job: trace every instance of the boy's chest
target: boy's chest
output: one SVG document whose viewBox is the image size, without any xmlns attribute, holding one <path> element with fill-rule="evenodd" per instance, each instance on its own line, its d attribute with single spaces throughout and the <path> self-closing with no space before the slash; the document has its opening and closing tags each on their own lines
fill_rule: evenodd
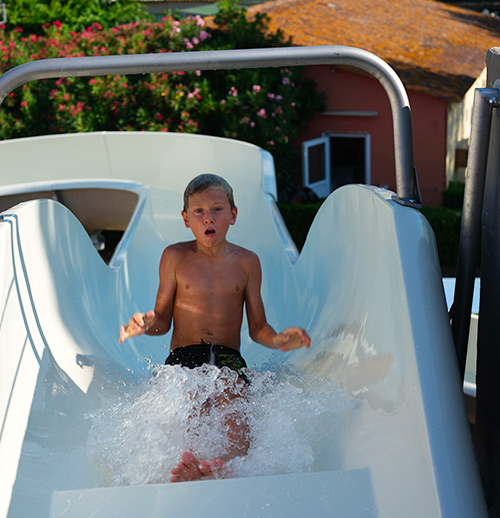
<svg viewBox="0 0 500 518">
<path fill-rule="evenodd" d="M 247 281 L 247 274 L 238 262 L 230 261 L 214 263 L 201 261 L 193 263 L 186 263 L 180 266 L 177 271 L 177 287 L 178 295 L 182 294 L 186 296 L 227 296 L 239 294 L 243 294 Z"/>
</svg>

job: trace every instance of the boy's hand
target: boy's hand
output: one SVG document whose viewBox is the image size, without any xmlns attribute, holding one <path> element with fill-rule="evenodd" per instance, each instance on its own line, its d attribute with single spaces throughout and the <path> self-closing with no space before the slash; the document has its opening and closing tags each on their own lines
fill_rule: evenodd
<svg viewBox="0 0 500 518">
<path fill-rule="evenodd" d="M 280 333 L 276 335 L 275 339 L 275 343 L 281 351 L 287 352 L 293 350 L 303 347 L 309 348 L 311 343 L 311 339 L 305 330 L 299 327 L 289 327 L 284 330 Z"/>
<path fill-rule="evenodd" d="M 120 327 L 120 336 L 119 343 L 121 344 L 125 339 L 140 335 L 146 332 L 151 326 L 155 319 L 155 312 L 152 310 L 145 314 L 141 313 L 135 313 L 132 318 L 130 318 L 128 325 Z"/>
</svg>

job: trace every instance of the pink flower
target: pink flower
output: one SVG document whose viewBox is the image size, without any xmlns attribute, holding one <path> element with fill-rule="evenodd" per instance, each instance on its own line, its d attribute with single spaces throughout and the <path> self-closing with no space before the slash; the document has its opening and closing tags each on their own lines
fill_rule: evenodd
<svg viewBox="0 0 500 518">
<path fill-rule="evenodd" d="M 253 88 L 252 86 L 253 91 L 257 93 L 261 91 L 261 86 L 259 85 L 253 85 Z"/>
<path fill-rule="evenodd" d="M 264 118 L 266 118 L 267 117 L 266 112 L 267 111 L 263 108 L 262 108 L 257 112 L 257 116 Z"/>
<path fill-rule="evenodd" d="M 28 102 L 26 101 L 22 101 L 20 104 L 21 107 L 23 107 L 27 106 Z"/>
<path fill-rule="evenodd" d="M 281 95 L 276 95 L 276 101 L 281 102 L 283 98 Z"/>
<path fill-rule="evenodd" d="M 209 33 L 203 30 L 201 32 L 200 30 L 199 37 L 200 41 L 205 41 L 210 35 Z"/>
<path fill-rule="evenodd" d="M 228 95 L 230 95 L 234 97 L 235 97 L 239 94 L 238 93 L 237 89 L 233 86 L 229 89 Z"/>
<path fill-rule="evenodd" d="M 291 82 L 289 78 L 288 77 L 284 77 L 282 80 L 283 85 L 289 85 Z"/>
<path fill-rule="evenodd" d="M 188 93 L 187 98 L 191 98 L 189 99 L 196 97 L 196 98 L 200 98 L 199 93 L 199 88 L 194 88 L 196 89 L 192 92 Z"/>
<path fill-rule="evenodd" d="M 273 100 L 275 98 L 275 94 L 271 93 L 268 93 L 267 96 L 270 100 Z"/>
</svg>

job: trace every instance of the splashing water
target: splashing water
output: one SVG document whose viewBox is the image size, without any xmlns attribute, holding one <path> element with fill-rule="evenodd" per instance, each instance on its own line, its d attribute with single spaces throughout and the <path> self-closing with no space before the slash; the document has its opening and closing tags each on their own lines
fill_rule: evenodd
<svg viewBox="0 0 500 518">
<path fill-rule="evenodd" d="M 139 383 L 125 393 L 107 400 L 98 412 L 90 416 L 92 423 L 89 439 L 89 449 L 97 460 L 110 485 L 130 485 L 168 482 L 171 476 L 170 471 L 179 462 L 182 452 L 191 451 L 201 459 L 216 459 L 227 450 L 227 417 L 229 413 L 248 425 L 250 432 L 250 447 L 247 455 L 230 460 L 228 467 L 233 477 L 294 473 L 312 471 L 318 456 L 318 445 L 335 431 L 343 413 L 353 409 L 357 404 L 349 394 L 336 383 L 317 376 L 306 376 L 291 372 L 249 372 L 250 385 L 236 384 L 237 374 L 226 368 L 220 369 L 210 366 L 190 370 L 175 366 L 154 366 L 152 379 Z M 245 396 L 233 398 L 230 404 L 220 407 L 208 404 L 228 392 L 228 386 L 231 392 Z"/>
</svg>

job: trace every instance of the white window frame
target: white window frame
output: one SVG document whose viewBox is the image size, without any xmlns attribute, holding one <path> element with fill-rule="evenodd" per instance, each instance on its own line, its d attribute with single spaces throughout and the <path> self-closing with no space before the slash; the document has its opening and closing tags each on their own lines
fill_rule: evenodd
<svg viewBox="0 0 500 518">
<path fill-rule="evenodd" d="M 330 136 L 323 135 L 322 137 L 302 142 L 303 158 L 303 185 L 313 190 L 318 197 L 325 198 L 330 194 L 331 190 L 330 158 Z M 324 179 L 316 182 L 310 182 L 309 165 L 308 157 L 310 148 L 314 147 L 324 145 L 324 165 L 325 163 Z"/>
<path fill-rule="evenodd" d="M 350 133 L 324 132 L 321 137 L 302 142 L 303 160 L 303 185 L 311 189 L 321 198 L 326 198 L 331 192 L 332 179 L 331 175 L 330 138 L 360 138 L 364 139 L 365 164 L 364 177 L 364 184 L 371 184 L 371 138 L 369 133 L 362 132 L 358 133 Z M 309 148 L 324 144 L 325 148 L 325 179 L 318 182 L 309 182 L 309 163 L 308 158 Z"/>
</svg>

